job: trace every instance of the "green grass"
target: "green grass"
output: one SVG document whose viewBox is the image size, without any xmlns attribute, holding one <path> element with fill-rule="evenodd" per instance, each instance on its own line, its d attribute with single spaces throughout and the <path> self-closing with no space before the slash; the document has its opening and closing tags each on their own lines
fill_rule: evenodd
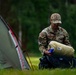
<svg viewBox="0 0 76 75">
<path fill-rule="evenodd" d="M 10 69 L 0 70 L 0 75 L 75 75 L 76 73 L 76 69 L 58 69 L 60 68 L 53 69 L 49 69 L 39 70 L 38 67 L 39 59 L 41 55 L 30 55 L 30 59 L 32 63 L 33 67 L 33 69 L 29 70 L 22 70 Z"/>
<path fill-rule="evenodd" d="M 46 70 L 48 69 L 42 70 L 26 70 L 20 71 L 22 70 L 9 69 L 11 70 L 0 70 L 0 75 L 75 75 L 76 73 L 76 69 L 54 69 Z"/>
<path fill-rule="evenodd" d="M 28 55 L 31 57 L 27 58 L 28 59 L 28 63 L 29 62 L 32 69 L 34 70 L 38 70 L 39 59 L 41 55 L 39 54 L 35 54 L 33 53 Z M 31 62 L 32 63 L 30 63 L 30 62 Z"/>
</svg>

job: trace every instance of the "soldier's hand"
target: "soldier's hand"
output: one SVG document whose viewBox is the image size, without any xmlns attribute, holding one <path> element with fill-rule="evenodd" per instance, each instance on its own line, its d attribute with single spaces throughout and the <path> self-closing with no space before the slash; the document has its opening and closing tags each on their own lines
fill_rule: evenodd
<svg viewBox="0 0 76 75">
<path fill-rule="evenodd" d="M 51 55 L 51 53 L 47 50 L 46 50 L 43 52 L 47 55 Z"/>
</svg>

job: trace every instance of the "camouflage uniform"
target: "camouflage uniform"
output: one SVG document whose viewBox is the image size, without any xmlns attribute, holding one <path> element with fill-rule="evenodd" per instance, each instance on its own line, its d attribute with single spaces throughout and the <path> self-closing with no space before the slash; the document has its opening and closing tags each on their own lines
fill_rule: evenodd
<svg viewBox="0 0 76 75">
<path fill-rule="evenodd" d="M 50 42 L 51 41 L 56 41 L 62 43 L 66 45 L 70 45 L 69 38 L 69 36 L 66 30 L 61 27 L 58 27 L 60 28 L 56 31 L 58 32 L 54 32 L 51 27 L 51 26 L 48 27 L 43 30 L 42 31 L 39 35 L 38 41 L 39 47 L 39 49 L 42 53 L 44 49 L 47 49 L 48 45 Z"/>
<path fill-rule="evenodd" d="M 70 45 L 70 42 L 69 42 L 69 36 L 66 30 L 59 26 L 58 30 L 55 32 L 53 31 L 53 29 L 52 29 L 51 25 L 50 26 L 41 31 L 38 38 L 39 49 L 43 53 L 44 51 L 47 50 L 48 45 L 51 41 L 56 41 L 65 44 L 65 45 Z M 53 18 L 53 17 L 52 17 Z M 59 20 L 60 20 L 60 19 Z M 59 21 L 60 22 L 60 21 Z"/>
</svg>

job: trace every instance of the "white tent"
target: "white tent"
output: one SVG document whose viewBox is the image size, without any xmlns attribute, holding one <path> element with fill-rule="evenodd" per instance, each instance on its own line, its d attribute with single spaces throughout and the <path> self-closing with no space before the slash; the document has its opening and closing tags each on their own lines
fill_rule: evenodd
<svg viewBox="0 0 76 75">
<path fill-rule="evenodd" d="M 14 34 L 10 28 L 7 24 L 0 15 L 0 69 L 10 68 L 11 67 L 17 69 L 23 69 L 21 70 L 26 69 L 30 69 L 30 67 L 28 63 L 26 58 L 24 58 L 22 51 L 16 38 Z"/>
</svg>

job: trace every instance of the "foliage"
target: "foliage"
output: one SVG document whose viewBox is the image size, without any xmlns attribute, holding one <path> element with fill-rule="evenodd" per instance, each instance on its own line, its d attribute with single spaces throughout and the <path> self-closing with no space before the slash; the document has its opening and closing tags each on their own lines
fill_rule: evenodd
<svg viewBox="0 0 76 75">
<path fill-rule="evenodd" d="M 75 16 L 76 8 L 75 10 L 76 5 L 72 4 L 70 4 L 68 0 L 53 0 L 55 1 L 51 0 L 9 0 L 3 1 L 5 0 L 0 0 L 0 13 L 12 27 L 18 36 L 19 29 L 19 25 L 21 25 L 22 35 L 22 42 L 25 46 L 24 47 L 26 50 L 36 52 L 34 51 L 38 52 L 39 51 L 38 48 L 38 36 L 41 30 L 50 25 L 50 21 L 49 20 L 50 16 L 53 12 L 57 12 L 61 14 L 62 18 L 62 27 L 64 27 L 68 32 L 70 36 L 70 40 L 72 44 L 72 46 L 76 49 L 75 45 L 76 45 L 75 39 L 76 35 L 75 30 L 76 32 L 76 28 L 75 24 L 76 20 L 76 14 Z"/>
</svg>

